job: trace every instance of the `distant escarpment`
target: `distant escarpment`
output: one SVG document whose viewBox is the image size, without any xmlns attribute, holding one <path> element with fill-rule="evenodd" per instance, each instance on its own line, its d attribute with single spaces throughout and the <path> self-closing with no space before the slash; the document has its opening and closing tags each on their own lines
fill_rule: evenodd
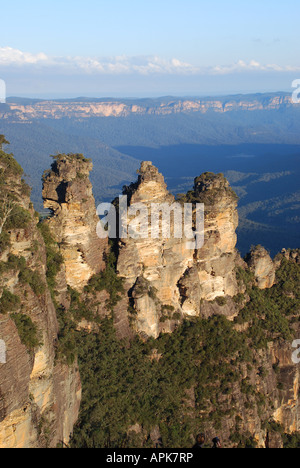
<svg viewBox="0 0 300 468">
<path fill-rule="evenodd" d="M 72 117 L 80 120 L 95 117 L 127 117 L 131 115 L 169 115 L 183 113 L 191 113 L 198 112 L 204 114 L 211 111 L 219 113 L 224 113 L 243 110 L 245 111 L 272 110 L 293 106 L 292 97 L 286 94 L 272 94 L 264 96 L 257 95 L 247 96 L 236 96 L 224 98 L 168 98 L 148 100 L 121 100 L 81 99 L 61 101 L 42 101 L 38 100 L 30 102 L 25 100 L 23 104 L 19 99 L 14 102 L 12 98 L 6 105 L 0 106 L 0 115 L 1 119 L 25 122 L 31 121 L 37 119 L 59 119 Z"/>
</svg>

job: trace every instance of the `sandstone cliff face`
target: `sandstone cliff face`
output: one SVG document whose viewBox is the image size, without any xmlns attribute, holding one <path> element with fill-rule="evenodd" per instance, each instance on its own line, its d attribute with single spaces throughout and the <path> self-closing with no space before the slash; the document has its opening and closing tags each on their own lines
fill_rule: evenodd
<svg viewBox="0 0 300 468">
<path fill-rule="evenodd" d="M 9 193 L 13 201 L 15 212 L 11 220 L 12 224 L 5 232 L 9 242 L 1 244 L 0 261 L 1 268 L 0 285 L 0 299 L 2 306 L 0 313 L 0 339 L 4 341 L 6 348 L 6 363 L 0 364 L 0 448 L 20 448 L 55 447 L 60 441 L 67 443 L 78 416 L 81 394 L 81 386 L 77 365 L 67 366 L 56 362 L 55 357 L 58 328 L 56 313 L 46 281 L 46 251 L 43 239 L 36 226 L 38 221 L 31 206 L 27 189 L 20 179 L 20 171 L 11 173 L 7 160 L 1 152 L 0 159 L 0 174 L 3 167 L 5 171 L 0 191 L 2 197 L 4 192 Z M 29 319 L 38 332 L 38 343 L 32 343 L 32 330 Z"/>
<path fill-rule="evenodd" d="M 153 238 L 150 221 L 153 211 L 153 205 L 166 204 L 169 208 L 176 201 L 167 189 L 163 177 L 150 162 L 143 162 L 141 168 L 138 182 L 127 190 L 130 199 L 129 206 L 140 203 L 147 209 L 142 220 L 148 227 L 148 237 L 134 239 L 130 236 L 126 239 L 121 239 L 118 266 L 119 275 L 126 279 L 126 285 L 136 311 L 136 329 L 150 336 L 157 337 L 161 331 L 171 331 L 176 324 L 176 320 L 184 315 L 197 316 L 201 315 L 201 302 L 213 300 L 221 296 L 234 296 L 239 292 L 235 272 L 237 256 L 235 248 L 237 238 L 235 232 L 238 224 L 237 205 L 237 198 L 222 175 L 207 174 L 196 179 L 194 191 L 189 193 L 185 201 L 205 203 L 204 246 L 199 250 L 188 248 L 188 241 L 184 236 L 176 239 L 174 219 L 171 217 L 170 237 L 164 237 L 164 233 L 157 227 L 157 237 Z"/>
<path fill-rule="evenodd" d="M 49 225 L 60 247 L 64 260 L 66 279 L 68 285 L 74 289 L 81 291 L 92 276 L 102 270 L 105 266 L 103 256 L 107 248 L 107 240 L 99 239 L 96 233 L 96 227 L 99 220 L 96 214 L 95 201 L 92 192 L 92 186 L 89 180 L 89 174 L 92 169 L 92 163 L 79 155 L 61 155 L 56 158 L 50 171 L 45 174 L 43 189 L 44 206 L 53 212 L 53 216 L 49 221 Z"/>
</svg>

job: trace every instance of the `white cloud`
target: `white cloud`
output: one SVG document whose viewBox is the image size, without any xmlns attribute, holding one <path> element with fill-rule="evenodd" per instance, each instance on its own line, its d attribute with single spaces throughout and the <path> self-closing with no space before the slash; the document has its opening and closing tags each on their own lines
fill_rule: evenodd
<svg viewBox="0 0 300 468">
<path fill-rule="evenodd" d="M 36 54 L 32 54 L 8 47 L 0 48 L 0 66 L 11 65 L 23 65 L 30 64 L 47 63 L 49 59 L 46 54 L 42 53 Z"/>
<path fill-rule="evenodd" d="M 88 73 L 120 74 L 126 74 L 135 73 L 143 75 L 160 74 L 182 74 L 195 73 L 198 69 L 187 63 L 179 61 L 178 59 L 166 60 L 156 56 L 141 56 L 137 57 L 119 56 L 121 57 L 105 58 L 98 59 L 96 58 L 76 57 L 70 58 L 65 62 L 66 65 L 80 69 Z"/>
<path fill-rule="evenodd" d="M 59 57 L 48 56 L 44 53 L 33 54 L 29 52 L 25 52 L 9 47 L 0 47 L 0 69 L 4 67 L 25 67 L 52 68 L 58 73 L 68 73 L 91 74 L 122 75 L 126 74 L 153 75 L 167 74 L 174 75 L 226 75 L 236 73 L 256 71 L 273 72 L 296 72 L 300 71 L 300 67 L 285 66 L 281 66 L 277 64 L 269 64 L 265 65 L 260 63 L 255 60 L 248 62 L 242 60 L 230 65 L 221 65 L 209 67 L 194 66 L 175 58 L 169 60 L 156 56 L 140 56 L 136 57 L 120 56 L 105 58 L 75 56 Z"/>
<path fill-rule="evenodd" d="M 0 67 L 17 66 L 32 66 L 55 67 L 61 70 L 78 71 L 85 73 L 116 74 L 124 74 L 137 73 L 143 75 L 154 74 L 164 74 L 168 73 L 172 74 L 189 73 L 197 71 L 192 65 L 182 62 L 175 58 L 171 60 L 166 60 L 156 56 L 144 56 L 136 57 L 120 56 L 108 58 L 86 57 L 77 56 L 57 57 L 50 57 L 43 53 L 33 54 L 8 47 L 0 48 Z"/>
<path fill-rule="evenodd" d="M 237 63 L 231 65 L 225 66 L 217 66 L 211 68 L 212 73 L 215 74 L 223 75 L 242 72 L 261 71 L 268 72 L 300 72 L 300 66 L 296 67 L 288 66 L 282 66 L 275 64 L 269 64 L 265 65 L 260 63 L 255 60 L 252 60 L 248 63 L 240 59 Z"/>
</svg>

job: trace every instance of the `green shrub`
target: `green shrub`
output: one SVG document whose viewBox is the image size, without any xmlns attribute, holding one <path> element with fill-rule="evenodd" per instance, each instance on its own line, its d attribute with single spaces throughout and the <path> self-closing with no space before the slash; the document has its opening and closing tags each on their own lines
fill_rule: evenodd
<svg viewBox="0 0 300 468">
<path fill-rule="evenodd" d="M 125 294 L 123 283 L 123 279 L 118 276 L 115 268 L 116 258 L 113 252 L 110 252 L 106 259 L 106 266 L 105 270 L 93 276 L 90 280 L 88 284 L 85 288 L 85 291 L 89 293 L 96 291 L 100 292 L 105 290 L 109 293 L 110 299 L 106 305 L 112 310 L 122 298 L 122 294 Z"/>
<path fill-rule="evenodd" d="M 240 432 L 236 432 L 232 434 L 231 433 L 230 440 L 240 449 L 253 449 L 257 448 L 258 444 L 256 440 L 249 434 L 244 435 L 239 433 Z"/>
<path fill-rule="evenodd" d="M 236 270 L 236 276 L 238 283 L 240 287 L 245 286 L 247 291 L 248 292 L 253 286 L 255 282 L 254 279 L 254 274 L 248 269 L 244 269 L 240 267 L 239 266 Z"/>
<path fill-rule="evenodd" d="M 300 448 L 300 433 L 298 432 L 290 434 L 283 434 L 283 445 L 285 449 L 288 448 Z"/>
<path fill-rule="evenodd" d="M 24 257 L 19 257 L 12 254 L 9 255 L 9 256 L 6 264 L 8 269 L 16 271 L 21 271 L 25 269 L 26 267 L 26 261 Z"/>
<path fill-rule="evenodd" d="M 253 346 L 257 349 L 267 348 L 268 343 L 279 338 L 286 340 L 291 340 L 292 336 L 291 326 L 287 317 L 290 311 L 297 310 L 296 301 L 287 299 L 283 294 L 278 285 L 268 290 L 261 290 L 256 287 L 248 288 L 248 292 L 250 300 L 241 311 L 238 317 L 235 321 L 240 324 L 246 322 L 250 323 L 247 335 L 250 339 Z M 294 283 L 294 291 L 298 289 Z"/>
<path fill-rule="evenodd" d="M 93 321 L 94 316 L 91 309 L 88 305 L 86 300 L 86 302 L 82 302 L 80 293 L 76 291 L 69 287 L 68 290 L 70 294 L 71 303 L 70 306 L 70 314 L 71 312 L 73 318 L 77 322 L 82 321 L 80 320 L 84 319 L 88 321 Z"/>
<path fill-rule="evenodd" d="M 58 161 L 68 159 L 66 160 L 70 161 L 76 160 L 82 162 L 87 163 L 91 162 L 91 159 L 85 158 L 83 154 L 77 153 L 69 153 L 67 154 L 61 154 L 50 156 L 52 157 L 54 161 Z"/>
<path fill-rule="evenodd" d="M 48 225 L 45 221 L 41 221 L 37 226 L 44 240 L 46 246 L 52 246 L 55 242 L 51 233 L 50 229 Z"/>
<path fill-rule="evenodd" d="M 20 307 L 20 298 L 17 296 L 13 294 L 8 290 L 4 288 L 2 295 L 0 299 L 0 314 L 5 314 L 9 312 L 13 312 L 14 311 Z"/>
<path fill-rule="evenodd" d="M 22 168 L 15 159 L 12 154 L 8 154 L 6 153 L 2 150 L 0 150 L 0 164 L 4 166 L 5 168 L 5 175 L 8 176 L 22 176 L 23 172 Z"/>
<path fill-rule="evenodd" d="M 22 314 L 11 314 L 11 317 L 14 321 L 18 330 L 19 336 L 21 340 L 22 344 L 24 344 L 29 351 L 34 351 L 35 348 L 42 346 L 42 343 L 39 334 L 37 326 L 32 322 L 31 318 L 26 315 Z"/>
<path fill-rule="evenodd" d="M 19 274 L 19 278 L 21 282 L 26 283 L 30 286 L 33 291 L 37 296 L 41 296 L 45 291 L 46 290 L 46 286 L 44 282 L 42 280 L 38 272 L 37 271 L 33 271 L 28 268 L 24 268 L 26 269 L 21 270 Z"/>
<path fill-rule="evenodd" d="M 31 189 L 29 185 L 28 185 L 24 179 L 22 179 L 21 182 L 21 192 L 20 192 L 23 197 L 27 197 L 29 198 L 31 194 Z M 31 203 L 30 202 L 30 206 L 31 210 L 33 208 L 33 204 Z"/>
<path fill-rule="evenodd" d="M 233 299 L 236 304 L 242 304 L 245 300 L 245 295 L 241 293 L 240 293 L 233 298 Z"/>
<path fill-rule="evenodd" d="M 58 246 L 53 237 L 50 230 L 49 226 L 44 222 L 39 222 L 38 227 L 43 237 L 45 244 L 46 248 L 47 266 L 46 276 L 48 285 L 53 295 L 56 284 L 56 277 L 60 270 L 64 260 L 58 249 Z"/>
<path fill-rule="evenodd" d="M 168 320 L 173 320 L 177 321 L 180 320 L 181 316 L 181 314 L 177 312 L 175 312 L 175 308 L 173 306 L 167 305 L 163 305 L 161 308 L 161 314 L 160 322 L 163 323 L 167 321 Z"/>
<path fill-rule="evenodd" d="M 5 231 L 3 231 L 0 235 L 0 252 L 4 252 L 10 245 L 10 235 Z"/>
<path fill-rule="evenodd" d="M 56 359 L 68 365 L 72 365 L 75 361 L 77 354 L 76 327 L 76 323 L 73 318 L 71 312 L 66 311 L 63 307 L 56 309 L 59 327 L 58 340 L 56 351 Z"/>
<path fill-rule="evenodd" d="M 181 314 L 179 312 L 175 312 L 172 317 L 172 321 L 173 320 L 177 321 L 181 319 Z"/>
<path fill-rule="evenodd" d="M 218 297 L 215 300 L 217 304 L 221 307 L 225 306 L 227 303 L 227 298 L 222 296 Z"/>
<path fill-rule="evenodd" d="M 148 294 L 150 298 L 154 301 L 158 300 L 157 299 L 157 292 L 158 292 L 156 288 L 151 286 L 148 291 Z"/>
<path fill-rule="evenodd" d="M 5 229 L 7 230 L 14 229 L 22 229 L 26 228 L 31 220 L 31 216 L 30 213 L 20 206 L 19 205 L 15 205 L 12 212 L 5 225 Z"/>
</svg>

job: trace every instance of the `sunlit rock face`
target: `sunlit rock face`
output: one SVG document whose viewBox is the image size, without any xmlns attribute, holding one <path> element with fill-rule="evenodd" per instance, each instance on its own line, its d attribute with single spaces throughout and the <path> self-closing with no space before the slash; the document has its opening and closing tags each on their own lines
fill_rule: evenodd
<svg viewBox="0 0 300 468">
<path fill-rule="evenodd" d="M 126 287 L 129 292 L 136 315 L 136 330 L 156 338 L 161 331 L 168 332 L 173 330 L 178 320 L 186 315 L 198 317 L 201 313 L 201 302 L 211 301 L 220 296 L 235 296 L 238 292 L 235 271 L 237 255 L 235 248 L 237 239 L 235 231 L 238 225 L 237 198 L 226 179 L 222 175 L 206 174 L 196 179 L 194 188 L 180 204 L 183 213 L 184 202 L 197 202 L 204 205 L 205 210 L 204 229 L 204 246 L 199 249 L 190 246 L 186 237 L 176 238 L 174 218 L 170 217 L 171 221 L 170 234 L 167 238 L 161 230 L 157 229 L 158 235 L 153 238 L 153 223 L 151 224 L 153 209 L 153 204 L 164 204 L 170 207 L 175 203 L 174 197 L 168 191 L 163 177 L 151 162 L 143 162 L 140 169 L 138 181 L 125 189 L 128 200 L 129 209 L 140 204 L 147 208 L 144 214 L 139 213 L 140 219 L 147 227 L 149 235 L 145 238 L 133 238 L 129 236 L 120 240 L 118 264 L 118 272 L 126 281 Z M 144 283 L 144 290 L 140 287 Z"/>
<path fill-rule="evenodd" d="M 43 194 L 44 206 L 52 211 L 53 216 L 49 221 L 49 225 L 60 247 L 64 259 L 67 284 L 80 292 L 92 276 L 105 268 L 103 257 L 107 247 L 107 239 L 99 239 L 96 233 L 96 227 L 99 220 L 96 214 L 95 202 L 92 192 L 92 186 L 89 180 L 89 174 L 92 169 L 92 163 L 80 155 L 61 155 L 56 158 L 52 166 L 52 170 L 44 174 Z"/>
</svg>

